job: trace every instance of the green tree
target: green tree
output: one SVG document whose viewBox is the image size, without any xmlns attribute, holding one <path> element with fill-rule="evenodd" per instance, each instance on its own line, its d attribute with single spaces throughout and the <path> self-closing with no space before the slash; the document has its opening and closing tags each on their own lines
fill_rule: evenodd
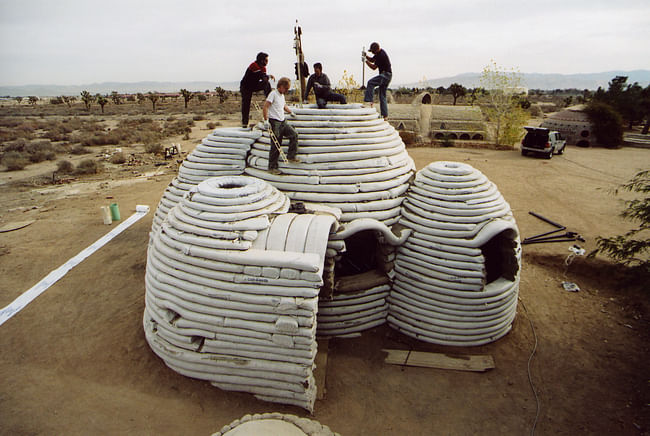
<svg viewBox="0 0 650 436">
<path fill-rule="evenodd" d="M 457 105 L 456 104 L 458 98 L 466 95 L 467 91 L 467 89 L 463 86 L 457 83 L 454 83 L 449 86 L 449 90 L 451 93 L 453 97 L 453 105 Z"/>
<path fill-rule="evenodd" d="M 85 90 L 81 92 L 81 99 L 85 105 L 86 109 L 86 110 L 90 110 L 91 104 L 95 101 L 95 97 L 86 90 Z"/>
<path fill-rule="evenodd" d="M 139 104 L 143 103 L 146 99 L 146 97 L 141 93 L 137 93 L 136 97 Z"/>
<path fill-rule="evenodd" d="M 639 223 L 639 227 L 633 229 L 622 235 L 607 238 L 597 237 L 597 249 L 588 255 L 593 256 L 598 253 L 602 253 L 622 264 L 638 268 L 645 274 L 650 273 L 650 261 L 647 255 L 650 251 L 650 169 L 639 172 L 630 180 L 615 191 L 616 195 L 622 189 L 629 192 L 635 192 L 645 195 L 645 197 L 631 200 L 625 202 L 626 206 L 620 216 L 628 220 Z"/>
<path fill-rule="evenodd" d="M 647 134 L 650 129 L 650 84 L 645 88 L 644 88 L 641 94 L 641 100 L 640 105 L 645 117 L 645 123 L 641 134 Z"/>
<path fill-rule="evenodd" d="M 120 95 L 117 91 L 112 91 L 110 96 L 111 98 L 111 99 L 115 105 L 118 105 L 122 103 L 122 99 Z"/>
<path fill-rule="evenodd" d="M 622 144 L 623 136 L 623 122 L 621 117 L 617 111 L 607 104 L 601 101 L 593 100 L 586 106 L 585 111 L 593 127 L 593 131 L 597 139 L 598 143 L 609 148 L 617 148 Z"/>
<path fill-rule="evenodd" d="M 184 100 L 184 106 L 186 110 L 188 106 L 188 102 L 193 98 L 195 94 L 191 92 L 186 89 L 181 89 L 180 92 Z"/>
<path fill-rule="evenodd" d="M 148 92 L 146 96 L 146 98 L 150 100 L 152 103 L 152 108 L 155 113 L 156 108 L 156 104 L 160 97 L 161 96 L 157 93 L 152 92 Z"/>
<path fill-rule="evenodd" d="M 29 104 L 32 104 L 30 105 L 35 106 L 39 100 L 40 99 L 36 96 L 29 96 L 28 99 Z"/>
<path fill-rule="evenodd" d="M 202 93 L 197 95 L 197 98 L 199 102 L 199 104 L 207 100 L 206 94 Z"/>
<path fill-rule="evenodd" d="M 108 99 L 107 96 L 102 96 L 102 95 L 98 93 L 95 97 L 96 102 L 100 105 L 102 114 L 104 113 L 104 106 L 108 103 Z"/>
<path fill-rule="evenodd" d="M 18 96 L 13 98 L 15 99 L 13 100 L 17 101 L 18 105 L 19 104 L 22 102 L 23 98 L 24 97 Z"/>
<path fill-rule="evenodd" d="M 63 95 L 65 96 L 61 96 L 61 98 L 66 105 L 70 108 L 71 108 L 72 102 L 76 101 L 76 97 L 74 96 L 67 96 Z"/>
<path fill-rule="evenodd" d="M 514 97 L 522 83 L 522 78 L 520 73 L 514 70 L 507 71 L 499 67 L 492 61 L 484 69 L 480 78 L 481 86 L 486 92 L 484 110 L 488 120 L 493 125 L 496 145 L 508 145 L 513 146 L 521 137 L 523 133 L 523 127 L 527 120 L 527 113 L 519 106 L 518 99 Z"/>
</svg>

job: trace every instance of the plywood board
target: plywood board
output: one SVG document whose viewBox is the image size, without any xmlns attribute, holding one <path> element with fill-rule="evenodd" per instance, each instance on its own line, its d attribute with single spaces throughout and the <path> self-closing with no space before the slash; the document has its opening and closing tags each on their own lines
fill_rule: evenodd
<svg viewBox="0 0 650 436">
<path fill-rule="evenodd" d="M 470 371 L 483 372 L 496 367 L 492 356 L 486 355 L 451 355 L 439 353 L 422 352 L 405 350 L 385 349 L 381 351 L 389 353 L 384 362 L 392 364 L 411 366 Z"/>
</svg>

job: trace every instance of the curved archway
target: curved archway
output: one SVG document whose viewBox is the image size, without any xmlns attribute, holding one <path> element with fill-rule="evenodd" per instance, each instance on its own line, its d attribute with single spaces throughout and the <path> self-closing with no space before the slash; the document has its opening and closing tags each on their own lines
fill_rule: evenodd
<svg viewBox="0 0 650 436">
<path fill-rule="evenodd" d="M 585 138 L 589 137 L 589 133 L 590 134 L 588 130 L 582 130 L 580 134 L 581 137 Z"/>
<path fill-rule="evenodd" d="M 470 135 L 467 133 L 463 133 L 461 134 L 459 139 L 462 140 L 468 140 L 470 139 Z"/>
<path fill-rule="evenodd" d="M 397 127 L 397 130 L 404 130 L 405 128 L 404 124 L 401 122 L 400 122 Z"/>
<path fill-rule="evenodd" d="M 458 139 L 458 136 L 454 133 L 449 133 L 448 136 L 449 139 Z"/>
<path fill-rule="evenodd" d="M 483 135 L 479 133 L 475 134 L 474 134 L 472 138 L 474 140 L 483 140 Z"/>
<path fill-rule="evenodd" d="M 444 138 L 444 134 L 440 132 L 439 132 L 434 135 L 435 140 L 436 139 L 442 139 Z"/>
<path fill-rule="evenodd" d="M 421 102 L 423 104 L 431 104 L 432 102 L 431 95 L 427 93 L 422 97 Z"/>
</svg>

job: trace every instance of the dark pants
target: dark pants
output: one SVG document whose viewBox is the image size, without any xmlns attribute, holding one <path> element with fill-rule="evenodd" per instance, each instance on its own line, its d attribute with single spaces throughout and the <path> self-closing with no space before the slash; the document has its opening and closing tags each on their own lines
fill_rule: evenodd
<svg viewBox="0 0 650 436">
<path fill-rule="evenodd" d="M 247 126 L 249 121 L 250 106 L 253 93 L 257 91 L 263 90 L 266 97 L 271 91 L 271 86 L 268 80 L 259 83 L 256 87 L 252 88 L 240 87 L 240 91 L 242 99 L 241 113 L 242 115 L 242 126 Z"/>
<path fill-rule="evenodd" d="M 281 121 L 273 119 L 269 119 L 272 130 L 280 146 L 285 136 L 289 139 L 289 146 L 287 158 L 292 159 L 296 157 L 298 145 L 298 135 L 294 128 L 285 121 L 287 120 Z M 272 139 L 271 140 L 271 147 L 269 153 L 268 169 L 278 168 L 278 164 L 279 152 Z"/>
<path fill-rule="evenodd" d="M 325 109 L 328 101 L 331 102 L 337 102 L 341 104 L 345 104 L 347 103 L 346 99 L 344 95 L 332 92 L 316 96 L 316 102 L 319 109 Z"/>
</svg>

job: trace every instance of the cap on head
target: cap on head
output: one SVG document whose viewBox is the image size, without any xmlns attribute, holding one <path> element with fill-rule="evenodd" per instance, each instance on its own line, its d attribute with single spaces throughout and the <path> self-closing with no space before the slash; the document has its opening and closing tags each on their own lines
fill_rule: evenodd
<svg viewBox="0 0 650 436">
<path fill-rule="evenodd" d="M 376 42 L 372 42 L 370 46 L 370 51 L 374 53 L 375 52 L 379 50 L 380 48 L 379 44 Z"/>
</svg>

